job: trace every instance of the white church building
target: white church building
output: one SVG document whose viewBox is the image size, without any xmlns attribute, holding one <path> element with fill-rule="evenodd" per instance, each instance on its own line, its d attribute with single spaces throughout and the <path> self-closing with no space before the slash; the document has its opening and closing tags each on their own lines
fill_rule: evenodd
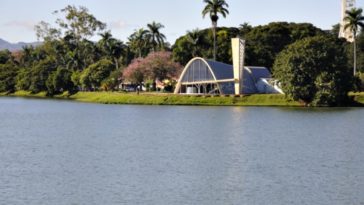
<svg viewBox="0 0 364 205">
<path fill-rule="evenodd" d="M 281 89 L 279 88 L 276 80 L 272 79 L 272 75 L 268 69 L 264 67 L 252 66 L 244 66 L 245 41 L 235 37 L 232 41 L 232 45 L 233 65 L 223 63 L 205 59 L 198 57 L 191 60 L 184 69 L 179 79 L 174 93 L 177 94 L 224 94 L 222 95 L 233 94 L 237 95 L 246 94 L 260 94 L 283 93 Z"/>
</svg>

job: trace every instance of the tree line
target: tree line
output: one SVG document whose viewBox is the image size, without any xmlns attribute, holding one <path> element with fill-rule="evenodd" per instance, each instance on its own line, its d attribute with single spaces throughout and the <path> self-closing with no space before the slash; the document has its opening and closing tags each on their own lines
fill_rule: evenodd
<svg viewBox="0 0 364 205">
<path fill-rule="evenodd" d="M 24 47 L 22 51 L 14 53 L 7 51 L 0 51 L 0 92 L 13 92 L 17 90 L 27 90 L 35 93 L 45 91 L 51 95 L 65 91 L 74 92 L 81 90 L 113 90 L 123 81 L 138 85 L 149 82 L 151 89 L 155 89 L 155 82 L 167 80 L 172 87 L 182 68 L 190 59 L 197 56 L 230 64 L 232 63 L 231 48 L 231 38 L 240 37 L 246 40 L 246 57 L 245 61 L 247 65 L 264 66 L 270 69 L 276 77 L 279 77 L 277 69 L 277 58 L 292 45 L 304 39 L 322 37 L 340 45 L 341 51 L 335 54 L 346 56 L 342 59 L 347 69 L 356 65 L 359 77 L 364 70 L 364 34 L 357 29 L 358 36 L 355 40 L 357 52 L 353 52 L 353 45 L 337 38 L 338 25 L 334 26 L 332 30 L 322 30 L 308 23 L 273 22 L 267 25 L 253 27 L 246 22 L 237 27 L 217 27 L 218 13 L 225 17 L 228 13 L 226 2 L 221 0 L 207 0 L 202 15 L 210 15 L 213 27 L 209 29 L 193 29 L 177 39 L 174 45 L 170 45 L 162 31 L 164 27 L 161 23 L 153 22 L 147 24 L 145 28 L 140 28 L 130 35 L 125 43 L 112 36 L 110 31 L 106 30 L 106 24 L 98 20 L 84 7 L 69 6 L 53 13 L 58 16 L 55 23 L 56 27 L 52 27 L 50 23 L 40 22 L 36 27 L 36 35 L 44 43 L 37 47 Z M 100 35 L 100 40 L 96 42 L 90 41 L 91 36 Z M 215 2 L 225 9 L 216 10 Z M 356 53 L 358 53 L 357 57 L 353 60 Z"/>
<path fill-rule="evenodd" d="M 66 91 L 72 92 L 76 92 L 80 90 L 111 90 L 117 87 L 122 79 L 123 72 L 128 65 L 136 58 L 142 59 L 152 53 L 156 53 L 161 52 L 171 58 L 169 54 L 169 45 L 165 42 L 166 36 L 160 31 L 164 27 L 161 23 L 154 22 L 147 24 L 146 29 L 142 28 L 136 31 L 128 38 L 128 42 L 125 43 L 112 36 L 111 32 L 106 30 L 106 24 L 98 20 L 84 7 L 68 6 L 62 9 L 53 13 L 59 16 L 55 23 L 56 27 L 52 27 L 50 23 L 41 21 L 35 28 L 38 39 L 44 43 L 38 47 L 24 47 L 22 51 L 13 53 L 7 50 L 0 52 L 0 92 L 13 92 L 16 90 L 26 90 L 34 93 L 45 91 L 50 95 Z M 96 34 L 100 35 L 100 40 L 96 42 L 88 40 Z M 159 76 L 157 71 L 153 77 L 158 79 L 167 76 L 171 76 L 164 73 Z M 171 67 L 172 70 L 177 68 Z"/>
</svg>

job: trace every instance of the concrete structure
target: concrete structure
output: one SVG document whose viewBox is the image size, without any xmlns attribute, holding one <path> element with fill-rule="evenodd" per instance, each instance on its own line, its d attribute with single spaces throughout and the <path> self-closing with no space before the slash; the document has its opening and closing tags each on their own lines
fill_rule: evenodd
<svg viewBox="0 0 364 205">
<path fill-rule="evenodd" d="M 347 16 L 346 11 L 350 10 L 353 8 L 355 8 L 356 1 L 354 0 L 342 0 L 341 20 L 340 24 L 340 28 L 339 37 L 344 38 L 348 41 L 351 42 L 355 41 L 354 40 L 354 37 L 353 32 L 348 29 L 345 29 L 346 21 L 343 19 Z"/>
<path fill-rule="evenodd" d="M 245 54 L 245 41 L 239 38 L 233 38 L 232 41 L 232 48 L 233 62 L 235 85 L 235 94 L 240 94 L 242 89 L 242 86 L 241 79 L 243 79 L 243 73 Z"/>
<path fill-rule="evenodd" d="M 224 63 L 203 59 L 198 57 L 191 60 L 184 69 L 179 79 L 175 90 L 175 94 L 233 94 L 238 95 L 243 94 L 266 93 L 283 93 L 278 87 L 277 82 L 271 78 L 271 74 L 267 68 L 254 66 L 244 66 L 245 42 L 242 40 L 237 38 L 232 40 L 232 45 L 233 65 L 229 65 Z"/>
</svg>

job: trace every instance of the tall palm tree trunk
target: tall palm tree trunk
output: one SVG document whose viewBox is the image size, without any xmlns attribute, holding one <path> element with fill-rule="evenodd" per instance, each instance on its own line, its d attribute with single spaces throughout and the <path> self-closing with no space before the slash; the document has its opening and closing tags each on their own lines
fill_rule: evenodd
<svg viewBox="0 0 364 205">
<path fill-rule="evenodd" d="M 354 76 L 356 76 L 357 64 L 357 47 L 356 42 L 356 38 L 354 35 L 354 43 L 353 41 L 354 47 L 354 73 L 353 71 Z"/>
<path fill-rule="evenodd" d="M 216 60 L 216 53 L 217 49 L 216 46 L 217 48 L 216 39 L 216 34 L 217 22 L 215 21 L 212 22 L 213 39 L 214 42 L 213 43 L 213 58 L 215 62 Z"/>
<path fill-rule="evenodd" d="M 114 59 L 116 70 L 119 70 L 118 60 L 115 56 Z"/>
<path fill-rule="evenodd" d="M 153 36 L 153 52 L 156 52 L 156 43 L 155 36 Z"/>
</svg>

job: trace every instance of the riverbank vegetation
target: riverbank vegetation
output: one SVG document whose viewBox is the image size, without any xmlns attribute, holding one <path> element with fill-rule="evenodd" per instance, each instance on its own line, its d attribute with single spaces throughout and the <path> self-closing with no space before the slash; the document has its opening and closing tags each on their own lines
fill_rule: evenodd
<svg viewBox="0 0 364 205">
<path fill-rule="evenodd" d="M 9 93 L 1 92 L 0 96 L 16 97 L 37 98 L 45 99 L 46 98 L 72 100 L 81 102 L 85 102 L 107 104 L 130 104 L 153 105 L 189 105 L 212 106 L 276 106 L 299 107 L 305 106 L 304 102 L 299 102 L 288 98 L 284 95 L 278 94 L 260 94 L 239 96 L 229 95 L 218 96 L 214 95 L 202 96 L 204 95 L 177 95 L 166 93 L 139 93 L 141 94 L 122 92 L 78 92 L 73 94 L 66 92 L 49 97 L 46 92 L 42 92 L 35 94 L 28 91 L 17 91 L 13 93 Z M 364 92 L 360 93 L 350 93 L 349 96 L 352 100 L 350 106 L 362 107 L 364 104 Z"/>
<path fill-rule="evenodd" d="M 134 93 L 116 92 L 80 92 L 73 94 L 66 92 L 64 93 L 52 96 L 52 98 L 73 100 L 83 102 L 87 102 L 107 104 L 133 104 L 156 105 L 195 105 L 218 106 L 303 106 L 299 103 L 288 99 L 283 95 L 257 95 L 235 96 L 225 95 L 227 96 L 199 96 L 177 95 L 165 93 L 142 93 L 138 94 Z M 48 98 L 47 93 L 45 92 L 34 94 L 28 91 L 16 91 L 18 92 L 8 94 L 4 93 L 0 93 L 0 96 L 27 97 L 34 98 Z"/>
<path fill-rule="evenodd" d="M 214 29 L 195 29 L 178 38 L 173 45 L 169 44 L 163 32 L 164 25 L 154 21 L 132 33 L 126 43 L 111 35 L 106 25 L 95 17 L 84 7 L 68 6 L 56 12 L 58 18 L 54 24 L 40 22 L 36 27 L 36 35 L 44 43 L 37 47 L 25 47 L 19 52 L 0 51 L 0 93 L 32 93 L 29 95 L 44 95 L 57 97 L 66 92 L 71 93 L 70 97 L 93 100 L 103 102 L 114 102 L 112 93 L 105 94 L 101 92 L 92 93 L 89 91 L 121 91 L 124 84 L 140 88 L 144 86 L 150 92 L 158 89 L 158 82 L 165 91 L 172 91 L 182 68 L 190 59 L 197 56 L 209 59 L 214 58 L 218 61 L 232 64 L 231 47 L 231 38 L 239 36 L 246 40 L 246 52 L 245 61 L 247 65 L 263 66 L 268 67 L 281 82 L 287 97 L 307 105 L 328 106 L 336 106 L 350 103 L 346 92 L 363 90 L 364 72 L 364 33 L 360 31 L 360 23 L 356 31 L 355 45 L 337 38 L 339 26 L 335 25 L 331 31 L 325 31 L 307 23 L 273 22 L 269 24 L 254 27 L 244 22 L 238 27 L 217 27 L 218 14 L 225 16 L 229 13 L 227 3 L 223 0 L 206 1 L 206 5 L 217 3 L 223 7 L 223 12 L 211 10 L 203 10 L 202 14 L 210 14 Z M 114 93 L 124 102 L 134 102 L 140 104 L 155 102 L 161 105 L 164 101 L 190 104 L 202 102 L 213 104 L 244 105 L 256 98 L 256 103 L 271 105 L 270 99 L 282 99 L 281 95 L 261 97 L 256 95 L 240 98 L 213 97 L 159 96 L 145 94 L 138 95 Z M 349 71 L 354 65 L 358 72 L 354 77 Z M 313 39 L 320 39 L 319 45 L 307 43 Z M 100 40 L 96 42 L 89 40 L 99 34 Z M 362 15 L 360 11 L 357 16 L 362 23 Z M 312 48 L 310 53 L 305 53 L 307 47 Z M 281 101 L 277 104 L 286 105 L 285 101 Z M 359 93 L 355 98 L 363 99 Z M 219 52 L 214 52 L 217 46 Z M 331 61 L 335 63 L 328 66 Z M 102 97 L 108 98 L 103 101 Z"/>
</svg>

